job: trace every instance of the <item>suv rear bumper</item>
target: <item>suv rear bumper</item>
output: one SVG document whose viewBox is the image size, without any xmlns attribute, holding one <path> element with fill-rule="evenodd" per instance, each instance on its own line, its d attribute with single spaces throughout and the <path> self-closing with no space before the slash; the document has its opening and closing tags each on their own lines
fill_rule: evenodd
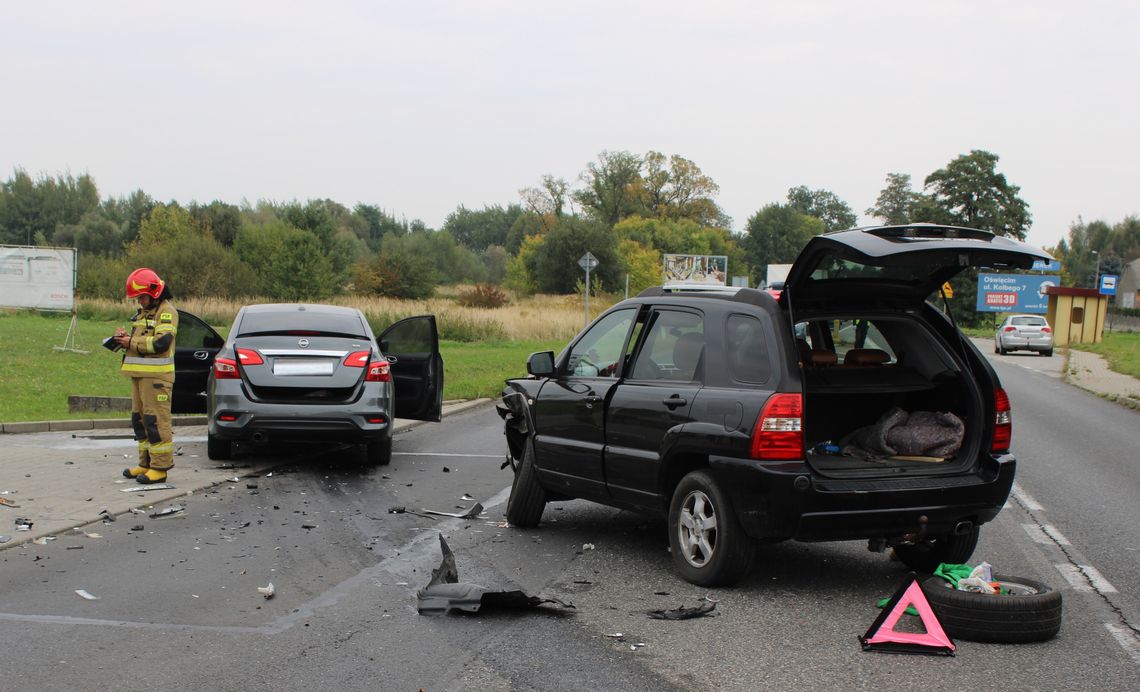
<svg viewBox="0 0 1140 692">
<path fill-rule="evenodd" d="M 786 463 L 778 470 L 750 461 L 713 457 L 710 465 L 732 496 L 738 517 L 747 535 L 762 540 L 793 539 L 811 541 L 887 538 L 919 533 L 938 535 L 953 533 L 963 521 L 979 525 L 994 519 L 1005 503 L 1012 485 L 1016 463 L 1012 454 L 985 458 L 980 472 L 941 477 L 925 476 L 897 479 L 853 480 L 831 480 L 813 476 L 805 464 L 800 471 L 792 471 Z"/>
</svg>

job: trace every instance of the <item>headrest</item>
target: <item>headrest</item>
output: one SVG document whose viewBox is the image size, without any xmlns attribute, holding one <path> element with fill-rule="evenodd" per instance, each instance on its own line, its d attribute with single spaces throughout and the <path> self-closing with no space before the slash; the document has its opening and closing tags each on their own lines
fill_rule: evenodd
<svg viewBox="0 0 1140 692">
<path fill-rule="evenodd" d="M 844 365 L 855 365 L 862 366 L 887 364 L 890 360 L 890 355 L 884 351 L 877 349 L 851 349 L 846 354 L 844 360 Z"/>
</svg>

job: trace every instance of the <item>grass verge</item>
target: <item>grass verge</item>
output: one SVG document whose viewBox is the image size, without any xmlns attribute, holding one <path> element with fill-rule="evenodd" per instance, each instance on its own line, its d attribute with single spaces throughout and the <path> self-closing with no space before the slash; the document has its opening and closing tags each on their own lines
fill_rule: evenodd
<svg viewBox="0 0 1140 692">
<path fill-rule="evenodd" d="M 52 349 L 64 345 L 71 319 L 65 314 L 0 311 L 0 422 L 12 422 L 101 417 L 125 417 L 122 413 L 98 414 L 68 412 L 67 401 L 69 395 L 126 397 L 130 395 L 129 382 L 118 372 L 120 356 L 101 347 L 101 340 L 126 320 L 82 319 L 78 321 L 78 348 L 90 351 L 88 355 Z M 498 395 L 506 378 L 525 375 L 526 357 L 533 351 L 562 348 L 565 339 L 553 341 L 526 340 L 486 342 L 442 341 L 441 350 L 445 363 L 445 399 L 485 397 Z M 227 327 L 219 325 L 218 331 L 224 334 Z"/>
<path fill-rule="evenodd" d="M 1095 344 L 1070 344 L 1069 348 L 1096 353 L 1104 357 L 1113 371 L 1135 377 L 1140 379 L 1140 333 L 1130 332 L 1105 332 L 1102 342 Z"/>
</svg>

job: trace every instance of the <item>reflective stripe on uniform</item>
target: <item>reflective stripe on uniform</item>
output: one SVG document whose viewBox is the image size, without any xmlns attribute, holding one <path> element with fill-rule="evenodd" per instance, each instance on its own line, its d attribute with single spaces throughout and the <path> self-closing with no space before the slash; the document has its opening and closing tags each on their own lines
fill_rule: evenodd
<svg viewBox="0 0 1140 692">
<path fill-rule="evenodd" d="M 144 350 L 148 352 L 154 352 L 153 341 L 154 343 L 154 336 L 146 336 L 145 339 L 145 346 Z"/>
<path fill-rule="evenodd" d="M 150 443 L 146 440 L 138 441 L 138 450 L 141 452 L 147 451 L 150 447 Z"/>
<path fill-rule="evenodd" d="M 174 365 L 174 360 L 173 356 L 165 358 L 160 358 L 133 356 L 126 356 L 123 360 L 124 366 L 129 365 L 159 366 L 166 365 Z"/>
<path fill-rule="evenodd" d="M 152 455 L 159 455 L 171 453 L 173 452 L 173 442 L 165 443 L 151 445 L 149 450 Z"/>
</svg>

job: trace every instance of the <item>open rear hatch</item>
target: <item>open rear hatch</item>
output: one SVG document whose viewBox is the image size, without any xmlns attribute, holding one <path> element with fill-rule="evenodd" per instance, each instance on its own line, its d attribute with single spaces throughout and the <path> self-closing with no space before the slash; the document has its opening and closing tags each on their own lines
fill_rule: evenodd
<svg viewBox="0 0 1140 692">
<path fill-rule="evenodd" d="M 1030 269 L 1034 260 L 1052 260 L 1051 256 L 1039 249 L 1022 242 L 974 229 L 928 224 L 907 225 L 848 230 L 817 236 L 810 240 L 791 268 L 781 298 L 782 303 L 797 308 L 820 303 L 894 304 L 900 307 L 917 307 L 951 278 L 969 267 L 987 267 L 997 269 Z"/>
<path fill-rule="evenodd" d="M 1051 259 L 1047 253 L 1021 242 L 977 230 L 927 224 L 866 228 L 813 237 L 792 266 L 780 303 L 795 328 L 803 365 L 805 436 L 808 462 L 823 476 L 853 478 L 924 476 L 956 473 L 970 467 L 984 447 L 984 434 L 993 425 L 986 419 L 993 393 L 978 391 L 968 346 L 940 335 L 922 315 L 925 301 L 952 277 L 969 268 L 1028 269 L 1036 259 Z M 938 426 L 955 427 L 950 419 L 931 419 L 949 413 L 961 421 L 960 446 L 949 453 L 887 453 L 872 443 L 885 441 L 887 433 L 913 433 L 897 426 L 925 426 L 914 434 L 946 437 Z"/>
</svg>

